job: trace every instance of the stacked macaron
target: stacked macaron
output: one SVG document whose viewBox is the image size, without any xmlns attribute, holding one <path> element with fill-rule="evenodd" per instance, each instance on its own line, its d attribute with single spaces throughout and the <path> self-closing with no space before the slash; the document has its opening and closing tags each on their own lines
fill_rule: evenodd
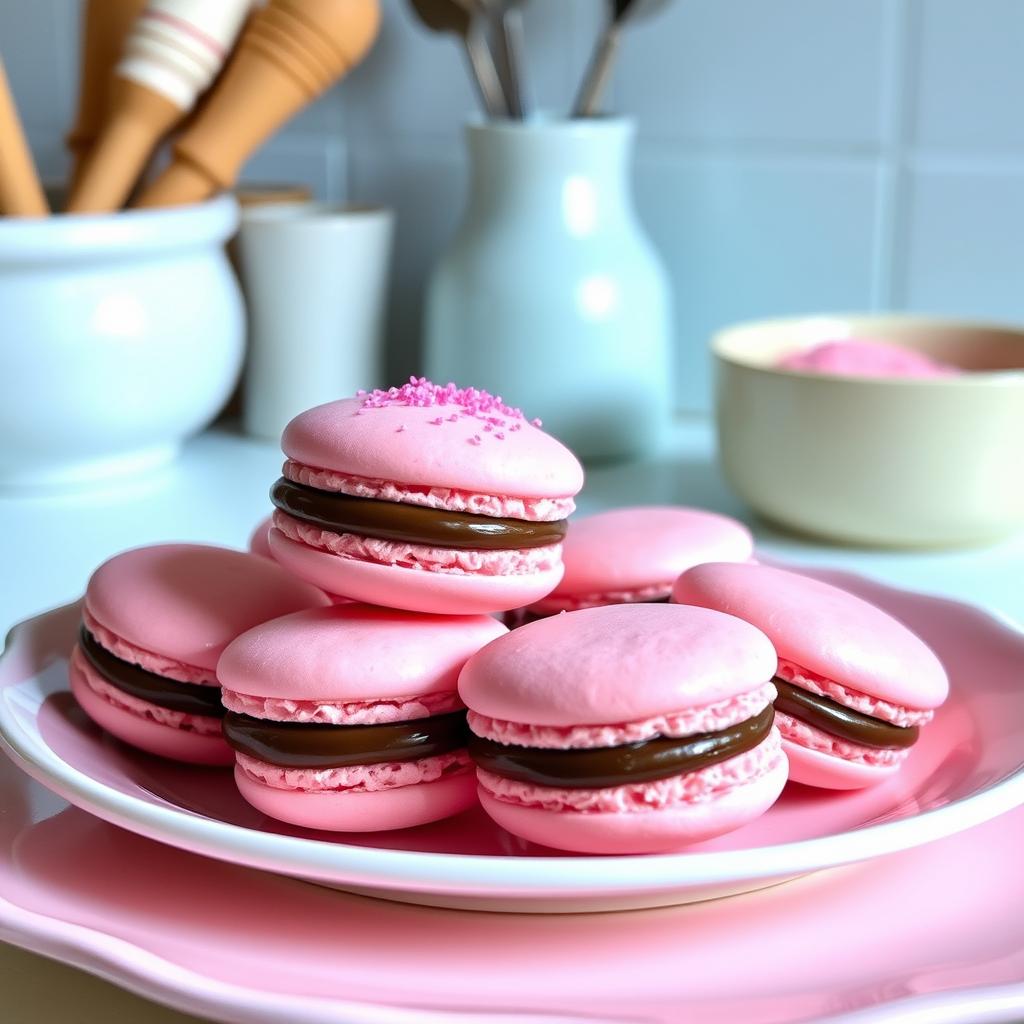
<svg viewBox="0 0 1024 1024">
<path fill-rule="evenodd" d="M 322 591 L 289 575 L 272 561 L 236 551 L 203 545 L 173 544 L 138 548 L 115 556 L 96 569 L 87 585 L 80 638 L 70 657 L 71 688 L 84 711 L 108 732 L 141 749 L 173 759 L 200 764 L 230 764 L 234 755 L 222 737 L 221 720 L 224 713 L 214 668 L 226 645 L 251 626 L 298 610 L 328 605 L 329 599 Z"/>
<path fill-rule="evenodd" d="M 672 850 L 734 829 L 763 813 L 778 797 L 786 780 L 787 765 L 773 721 L 775 650 L 762 632 L 742 620 L 716 612 L 667 604 L 630 604 L 575 611 L 532 622 L 491 643 L 469 659 L 459 678 L 459 691 L 469 710 L 470 754 L 477 766 L 480 800 L 489 816 L 509 831 L 528 840 L 566 850 L 591 853 L 648 853 Z"/>
<path fill-rule="evenodd" d="M 242 795 L 264 813 L 295 824 L 334 830 L 367 830 L 408 827 L 461 811 L 475 800 L 475 779 L 466 751 L 466 711 L 456 689 L 457 675 L 468 657 L 507 629 L 489 614 L 526 604 L 548 593 L 562 576 L 562 542 L 583 471 L 571 452 L 514 409 L 485 392 L 413 379 L 401 388 L 365 393 L 303 412 L 288 425 L 281 440 L 287 461 L 270 494 L 275 508 L 269 532 L 261 522 L 249 542 L 255 551 L 267 550 L 276 562 L 348 604 L 333 610 L 290 616 L 249 631 L 227 649 L 217 669 L 228 710 L 224 730 L 237 756 L 236 779 Z"/>
<path fill-rule="evenodd" d="M 571 452 L 519 412 L 486 392 L 414 378 L 404 387 L 372 392 L 310 409 L 290 422 L 281 441 L 287 460 L 270 496 L 276 508 L 268 542 L 275 559 L 298 575 L 330 592 L 366 602 L 420 612 L 447 614 L 498 612 L 528 604 L 548 594 L 562 577 L 562 541 L 584 473 Z"/>
<path fill-rule="evenodd" d="M 706 561 L 748 561 L 753 555 L 753 540 L 748 529 L 732 518 L 702 510 L 678 506 L 646 506 L 619 508 L 572 520 L 563 548 L 564 576 L 551 593 L 526 608 L 509 614 L 510 626 L 565 611 L 622 603 L 669 601 L 675 579 L 687 568 Z"/>
<path fill-rule="evenodd" d="M 769 637 L 778 653 L 776 718 L 790 762 L 791 780 L 825 788 L 848 789 L 874 785 L 896 772 L 948 693 L 947 675 L 935 654 L 908 628 L 868 602 L 819 580 L 768 566 L 719 563 L 697 566 L 682 574 L 672 593 L 675 602 L 726 612 L 758 627 Z"/>
<path fill-rule="evenodd" d="M 224 733 L 237 756 L 235 775 L 241 794 L 254 806 L 276 819 L 313 828 L 343 831 L 366 831 L 410 827 L 458 813 L 475 803 L 475 780 L 467 752 L 466 711 L 457 691 L 458 674 L 471 655 L 507 630 L 491 616 L 430 616 L 351 603 L 343 606 L 299 612 L 248 630 L 225 649 L 217 667 L 225 708 Z"/>
</svg>

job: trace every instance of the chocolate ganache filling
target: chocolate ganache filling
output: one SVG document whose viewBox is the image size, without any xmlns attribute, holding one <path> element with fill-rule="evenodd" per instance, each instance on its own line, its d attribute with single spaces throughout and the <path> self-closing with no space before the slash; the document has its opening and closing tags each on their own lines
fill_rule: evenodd
<svg viewBox="0 0 1024 1024">
<path fill-rule="evenodd" d="M 840 739 L 871 748 L 904 749 L 913 745 L 919 737 L 919 727 L 900 727 L 856 711 L 829 698 L 810 692 L 776 677 L 773 682 L 779 693 L 774 705 L 781 712 Z"/>
<path fill-rule="evenodd" d="M 660 779 L 695 771 L 753 749 L 768 736 L 775 712 L 770 704 L 756 716 L 722 730 L 679 738 L 661 737 L 613 747 L 572 749 L 546 749 L 504 744 L 471 734 L 468 747 L 471 758 L 479 767 L 502 777 L 531 784 L 572 789 L 613 787 Z"/>
<path fill-rule="evenodd" d="M 219 686 L 186 683 L 164 677 L 117 657 L 97 642 L 83 625 L 80 633 L 79 645 L 90 664 L 105 680 L 127 694 L 169 710 L 208 717 L 223 717 L 225 710 L 221 703 L 221 691 Z"/>
<path fill-rule="evenodd" d="M 381 763 L 414 761 L 446 753 L 465 747 L 468 736 L 465 710 L 425 718 L 381 725 L 344 725 L 272 721 L 234 712 L 226 713 L 223 724 L 224 737 L 233 749 L 256 759 L 279 767 L 305 769 L 337 768 Z"/>
<path fill-rule="evenodd" d="M 537 522 L 433 509 L 417 505 L 356 497 L 340 493 L 323 491 L 292 482 L 282 477 L 273 485 L 270 496 L 275 507 L 302 522 L 337 533 L 351 533 L 369 537 L 460 549 L 497 550 L 541 547 L 561 542 L 567 532 L 567 521 Z"/>
</svg>

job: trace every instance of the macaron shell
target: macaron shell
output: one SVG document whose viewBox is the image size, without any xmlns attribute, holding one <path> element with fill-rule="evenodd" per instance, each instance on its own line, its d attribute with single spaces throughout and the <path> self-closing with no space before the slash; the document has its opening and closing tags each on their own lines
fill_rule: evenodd
<svg viewBox="0 0 1024 1024">
<path fill-rule="evenodd" d="M 870 787 L 889 778 L 899 770 L 900 764 L 876 766 L 846 760 L 835 755 L 813 750 L 783 738 L 782 747 L 789 760 L 791 781 L 819 788 L 849 790 Z"/>
<path fill-rule="evenodd" d="M 902 706 L 917 709 L 931 709 L 940 706 L 948 694 L 948 680 L 943 667 L 931 649 L 911 631 L 877 607 L 834 586 L 795 573 L 763 565 L 716 563 L 695 566 L 682 574 L 673 589 L 673 600 L 682 604 L 715 609 L 741 618 L 764 630 L 775 646 L 780 657 L 847 687 Z"/>
<path fill-rule="evenodd" d="M 766 683 L 774 673 L 778 662 L 771 644 L 761 631 L 734 617 L 708 610 L 667 604 L 609 605 L 561 614 L 530 623 L 494 641 L 470 659 L 459 678 L 459 692 L 469 708 L 489 717 L 534 725 L 570 726 L 621 723 L 722 701 Z"/>
<path fill-rule="evenodd" d="M 250 553 L 259 555 L 266 558 L 273 558 L 269 545 L 268 535 L 273 523 L 273 518 L 271 514 L 259 522 L 250 535 L 247 546 Z"/>
<path fill-rule="evenodd" d="M 253 806 L 272 818 L 307 828 L 345 832 L 368 832 L 408 828 L 452 816 L 474 806 L 476 786 L 474 773 L 470 771 L 432 782 L 373 792 L 309 792 L 276 789 L 257 782 L 236 766 L 235 781 L 242 796 Z"/>
<path fill-rule="evenodd" d="M 325 404 L 303 412 L 288 424 L 282 436 L 282 448 L 288 457 L 309 466 L 360 476 L 412 484 L 421 484 L 503 496 L 540 497 L 572 497 L 582 488 L 584 471 L 575 456 L 557 440 L 525 420 L 508 420 L 506 425 L 487 431 L 485 421 L 461 414 L 458 405 L 396 406 L 363 409 L 363 399 L 356 397 Z"/>
<path fill-rule="evenodd" d="M 219 766 L 231 765 L 235 759 L 234 752 L 221 736 L 206 736 L 154 722 L 128 712 L 99 697 L 86 683 L 79 672 L 72 667 L 70 671 L 71 689 L 76 699 L 89 718 L 106 731 L 129 745 L 153 754 L 176 761 L 198 765 Z"/>
<path fill-rule="evenodd" d="M 572 520 L 563 547 L 565 574 L 552 597 L 594 594 L 610 591 L 627 591 L 661 583 L 668 589 L 682 571 L 694 565 L 709 561 L 746 561 L 753 554 L 753 539 L 746 527 L 731 518 L 706 511 L 676 506 L 639 506 L 612 510 Z"/>
<path fill-rule="evenodd" d="M 330 599 L 319 589 L 295 577 L 270 560 L 244 552 L 205 545 L 173 544 L 137 548 L 112 557 L 93 573 L 86 591 L 86 608 L 104 627 L 136 646 L 202 668 L 213 670 L 225 646 L 241 633 L 258 623 L 302 609 L 329 605 Z"/>
<path fill-rule="evenodd" d="M 342 606 L 308 610 L 282 617 L 249 630 L 228 646 L 217 665 L 218 679 L 226 689 L 256 696 L 298 700 L 369 701 L 455 690 L 460 669 L 472 654 L 508 630 L 491 616 L 429 616 L 387 608 L 350 604 Z"/>
<path fill-rule="evenodd" d="M 413 611 L 437 614 L 473 614 L 506 611 L 540 599 L 556 586 L 562 575 L 561 562 L 556 569 L 521 575 L 495 576 L 433 572 L 359 561 L 318 550 L 290 539 L 274 528 L 270 533 L 270 547 L 276 561 L 300 577 L 330 592 L 362 602 Z"/>
<path fill-rule="evenodd" d="M 773 805 L 782 791 L 787 778 L 786 758 L 780 758 L 778 764 L 769 772 L 748 784 L 737 787 L 712 800 L 639 812 L 595 813 L 552 811 L 499 801 L 481 788 L 477 794 L 485 811 L 496 823 L 515 835 L 541 845 L 576 853 L 617 855 L 666 853 L 732 831 L 757 818 Z"/>
</svg>

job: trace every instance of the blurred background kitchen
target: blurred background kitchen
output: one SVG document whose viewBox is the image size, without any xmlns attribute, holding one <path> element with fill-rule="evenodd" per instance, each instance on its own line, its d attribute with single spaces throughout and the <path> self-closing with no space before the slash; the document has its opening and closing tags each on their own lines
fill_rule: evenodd
<svg viewBox="0 0 1024 1024">
<path fill-rule="evenodd" d="M 668 269 L 673 293 L 676 352 L 674 402 L 682 412 L 706 412 L 713 401 L 706 338 L 718 326 L 747 318 L 821 310 L 905 309 L 1016 321 L 1024 318 L 1019 239 L 1024 235 L 1024 123 L 1017 114 L 1024 78 L 1018 41 L 1024 36 L 1024 4 L 1008 0 L 679 0 L 625 34 L 605 106 L 635 116 L 638 126 L 634 189 L 640 217 Z M 478 103 L 455 39 L 430 32 L 415 20 L 405 0 L 384 0 L 381 34 L 368 56 L 347 78 L 289 123 L 247 164 L 243 181 L 307 184 L 316 198 L 382 204 L 396 211 L 385 378 L 394 382 L 419 369 L 424 285 L 462 215 L 468 183 L 462 124 Z M 64 142 L 76 102 L 80 5 L 74 0 L 0 3 L 0 43 L 11 84 L 42 178 L 63 180 L 69 166 Z M 536 107 L 564 112 L 574 96 L 607 8 L 596 0 L 536 0 L 525 7 L 527 83 Z"/>
</svg>

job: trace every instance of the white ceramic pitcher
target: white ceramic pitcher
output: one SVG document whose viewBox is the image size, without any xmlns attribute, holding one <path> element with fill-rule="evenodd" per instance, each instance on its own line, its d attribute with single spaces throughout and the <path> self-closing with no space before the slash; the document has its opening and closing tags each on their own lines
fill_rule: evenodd
<svg viewBox="0 0 1024 1024">
<path fill-rule="evenodd" d="M 430 281 L 426 313 L 425 370 L 433 380 L 486 388 L 543 420 L 544 427 L 586 458 L 620 458 L 647 453 L 658 445 L 671 411 L 671 320 L 669 286 L 659 259 L 636 218 L 630 190 L 630 169 L 635 127 L 627 118 L 475 123 L 467 128 L 472 180 L 469 202 L 461 227 Z"/>
</svg>

